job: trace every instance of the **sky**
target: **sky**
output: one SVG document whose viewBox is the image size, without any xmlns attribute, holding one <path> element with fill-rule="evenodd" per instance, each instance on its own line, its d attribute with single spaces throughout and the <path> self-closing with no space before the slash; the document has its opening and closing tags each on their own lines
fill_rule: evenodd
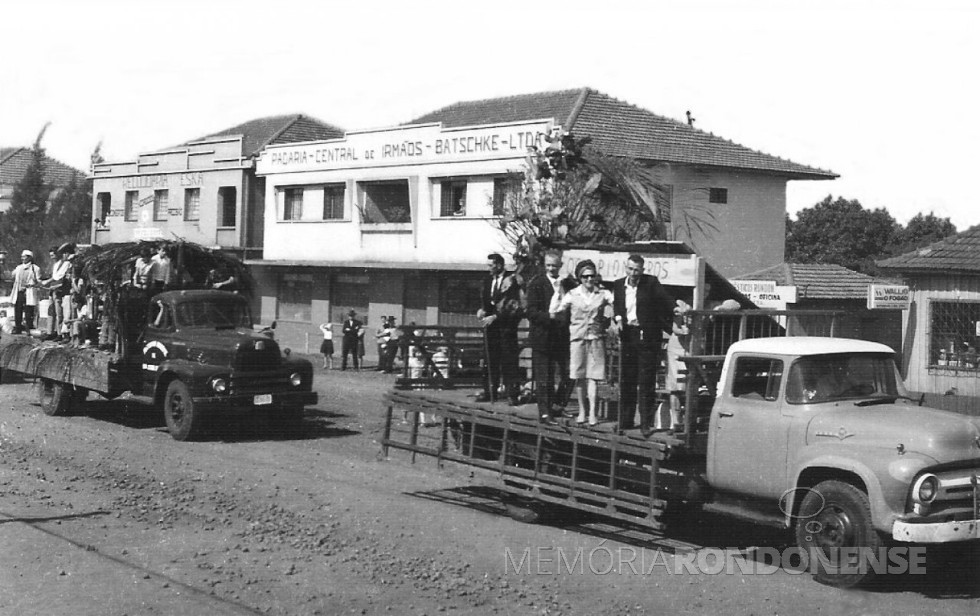
<svg viewBox="0 0 980 616">
<path fill-rule="evenodd" d="M 680 122 L 690 110 L 698 128 L 760 151 L 840 174 L 835 181 L 789 181 L 786 207 L 792 215 L 830 195 L 859 200 L 865 208 L 886 208 L 900 224 L 920 212 L 950 218 L 960 231 L 980 222 L 974 179 L 980 159 L 980 88 L 976 66 L 980 53 L 980 3 L 973 0 L 730 0 L 543 2 L 496 0 L 490 2 L 432 1 L 169 0 L 165 2 L 33 0 L 0 5 L 0 31 L 6 58 L 0 62 L 0 147 L 31 145 L 46 122 L 51 123 L 42 140 L 48 155 L 86 171 L 97 143 L 107 161 L 133 160 L 139 152 L 161 149 L 262 116 L 301 112 L 350 130 L 399 124 L 453 102 L 587 86 Z"/>
</svg>

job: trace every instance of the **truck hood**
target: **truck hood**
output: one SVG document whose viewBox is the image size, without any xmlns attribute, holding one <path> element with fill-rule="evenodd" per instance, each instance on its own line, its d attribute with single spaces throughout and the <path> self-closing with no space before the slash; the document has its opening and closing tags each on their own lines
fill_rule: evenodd
<svg viewBox="0 0 980 616">
<path fill-rule="evenodd" d="M 884 404 L 861 407 L 852 402 L 841 402 L 833 409 L 822 411 L 811 419 L 807 428 L 807 445 L 835 443 L 888 448 L 894 450 L 902 446 L 906 452 L 915 452 L 928 456 L 941 463 L 980 458 L 980 419 L 931 408 L 904 404 Z"/>
<path fill-rule="evenodd" d="M 280 363 L 279 347 L 275 340 L 247 328 L 229 329 L 199 328 L 185 328 L 182 332 L 186 337 L 188 343 L 183 351 L 184 359 L 200 363 L 228 366 L 236 370 L 264 370 L 277 368 Z"/>
</svg>

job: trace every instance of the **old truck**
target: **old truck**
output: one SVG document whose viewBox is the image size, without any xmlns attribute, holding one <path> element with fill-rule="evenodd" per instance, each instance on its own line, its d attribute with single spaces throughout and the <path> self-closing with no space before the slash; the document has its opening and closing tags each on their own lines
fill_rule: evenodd
<svg viewBox="0 0 980 616">
<path fill-rule="evenodd" d="M 213 418 L 229 413 L 268 417 L 271 426 L 295 426 L 301 419 L 305 405 L 317 404 L 317 394 L 312 391 L 313 371 L 309 361 L 286 356 L 272 337 L 253 330 L 249 305 L 242 296 L 230 292 L 210 290 L 182 290 L 159 293 L 148 300 L 136 297 L 144 309 L 135 312 L 146 315 L 143 322 L 128 324 L 132 335 L 113 351 L 77 347 L 8 333 L 0 336 L 0 367 L 36 379 L 41 407 L 47 415 L 61 415 L 82 404 L 90 391 L 112 399 L 125 392 L 151 398 L 155 406 L 162 409 L 169 432 L 175 440 L 188 440 L 200 436 Z"/>
<path fill-rule="evenodd" d="M 818 580 L 841 586 L 852 586 L 879 572 L 880 547 L 962 542 L 972 549 L 980 536 L 980 419 L 923 407 L 905 391 L 890 347 L 874 342 L 828 337 L 779 337 L 740 338 L 721 354 L 688 356 L 689 374 L 684 428 L 680 433 L 660 432 L 645 440 L 637 433 L 537 423 L 536 412 L 475 403 L 452 391 L 392 391 L 386 399 L 387 417 L 383 445 L 422 454 L 492 470 L 498 487 L 511 497 L 510 513 L 519 519 L 532 520 L 542 506 L 558 505 L 591 512 L 654 529 L 663 529 L 665 513 L 674 510 L 690 516 L 698 509 L 789 530 Z M 728 316 L 741 321 L 744 334 L 746 321 L 763 317 L 758 313 Z"/>
</svg>

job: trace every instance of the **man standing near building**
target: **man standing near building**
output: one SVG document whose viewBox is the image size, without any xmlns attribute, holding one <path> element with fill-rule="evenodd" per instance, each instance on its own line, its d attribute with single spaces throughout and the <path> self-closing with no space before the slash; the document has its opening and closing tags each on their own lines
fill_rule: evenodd
<svg viewBox="0 0 980 616">
<path fill-rule="evenodd" d="M 674 302 L 655 276 L 644 274 L 644 258 L 633 253 L 627 260 L 625 277 L 614 282 L 614 311 L 616 322 L 620 329 L 621 376 L 620 415 L 620 428 L 625 430 L 634 428 L 634 412 L 638 405 L 641 432 L 645 437 L 651 435 L 654 416 L 656 373 L 660 360 L 663 332 L 669 331 L 672 320 Z"/>
<path fill-rule="evenodd" d="M 540 422 L 545 423 L 561 415 L 561 410 L 567 399 L 569 384 L 569 333 L 568 324 L 559 319 L 553 319 L 549 311 L 554 294 L 562 295 L 564 291 L 559 273 L 561 266 L 561 254 L 549 250 L 544 257 L 544 273 L 536 276 L 528 283 L 526 315 L 530 326 L 528 342 L 532 350 L 532 366 Z"/>
<path fill-rule="evenodd" d="M 517 325 L 523 315 L 522 294 L 519 283 L 515 276 L 506 272 L 503 257 L 495 252 L 487 255 L 489 274 L 481 288 L 481 306 L 476 315 L 481 320 L 485 335 L 488 373 L 484 393 L 476 398 L 478 402 L 495 401 L 500 384 L 503 383 L 511 405 L 515 406 L 519 404 Z"/>
<path fill-rule="evenodd" d="M 359 371 L 359 344 L 362 333 L 362 325 L 360 321 L 356 319 L 356 312 L 353 310 L 349 310 L 348 317 L 344 322 L 342 332 L 342 361 L 341 370 L 346 370 L 347 364 L 348 353 L 350 353 L 353 359 L 353 368 Z"/>
</svg>

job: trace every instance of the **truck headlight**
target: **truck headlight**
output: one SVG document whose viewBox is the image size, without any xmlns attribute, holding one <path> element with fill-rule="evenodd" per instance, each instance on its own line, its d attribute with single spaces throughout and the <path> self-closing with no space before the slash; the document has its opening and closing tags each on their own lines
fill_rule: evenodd
<svg viewBox="0 0 980 616">
<path fill-rule="evenodd" d="M 301 373 L 292 373 L 290 376 L 290 382 L 293 386 L 297 387 L 301 385 L 303 381 Z"/>
<path fill-rule="evenodd" d="M 927 473 L 918 478 L 913 488 L 913 498 L 918 502 L 925 504 L 931 503 L 937 497 L 939 490 L 939 480 L 935 475 Z"/>
<path fill-rule="evenodd" d="M 217 393 L 223 393 L 227 392 L 228 388 L 228 384 L 226 380 L 222 378 L 216 378 L 212 380 L 211 385 L 212 389 Z"/>
</svg>

